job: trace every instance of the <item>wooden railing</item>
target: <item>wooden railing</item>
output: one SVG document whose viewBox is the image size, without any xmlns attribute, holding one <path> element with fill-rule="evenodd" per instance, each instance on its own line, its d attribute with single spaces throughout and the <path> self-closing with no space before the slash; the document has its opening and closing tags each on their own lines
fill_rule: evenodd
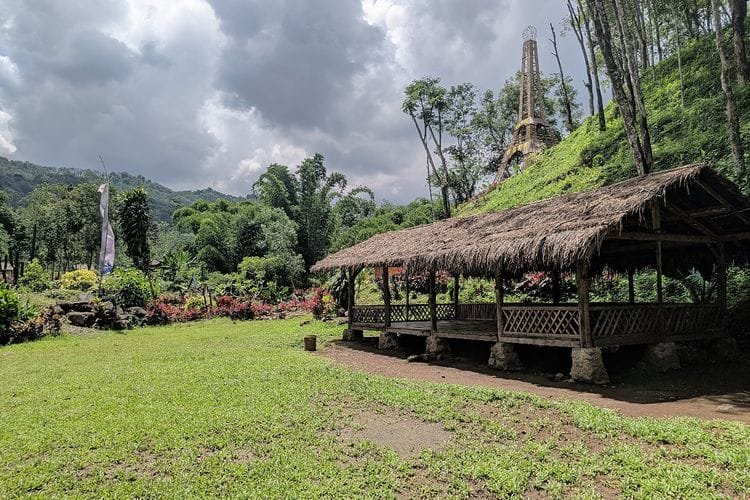
<svg viewBox="0 0 750 500">
<path fill-rule="evenodd" d="M 709 336 L 718 330 L 721 323 L 721 310 L 718 305 L 670 304 L 591 304 L 590 308 L 592 337 L 595 345 L 616 345 L 620 343 L 649 343 L 664 337 L 678 338 L 682 336 Z M 574 341 L 580 337 L 579 307 L 574 304 L 551 305 L 547 304 L 506 304 L 502 307 L 504 329 L 502 336 L 518 339 L 529 338 L 547 338 L 565 342 Z M 459 304 L 457 308 L 452 304 L 436 304 L 437 321 L 466 320 L 495 321 L 497 308 L 495 303 L 476 303 L 472 304 Z M 429 304 L 402 305 L 391 305 L 391 324 L 410 322 L 430 322 Z M 385 326 L 385 307 L 381 305 L 354 306 L 353 324 L 381 328 Z"/>
</svg>

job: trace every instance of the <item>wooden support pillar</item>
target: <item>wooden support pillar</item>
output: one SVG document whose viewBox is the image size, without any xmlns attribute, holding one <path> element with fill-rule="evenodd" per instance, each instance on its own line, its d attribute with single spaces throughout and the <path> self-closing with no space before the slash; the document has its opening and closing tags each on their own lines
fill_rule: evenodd
<svg viewBox="0 0 750 500">
<path fill-rule="evenodd" d="M 584 261 L 579 261 L 577 265 L 576 280 L 578 294 L 580 337 L 581 347 L 593 347 L 593 341 L 591 329 L 591 323 L 589 295 L 590 285 L 589 264 Z"/>
<path fill-rule="evenodd" d="M 717 301 L 720 309 L 721 325 L 722 333 L 726 332 L 727 318 L 727 274 L 726 253 L 724 243 L 719 243 L 718 248 L 718 256 L 716 264 L 716 277 Z"/>
<path fill-rule="evenodd" d="M 460 278 L 459 274 L 455 274 L 454 276 L 453 293 L 454 319 L 459 319 L 459 294 Z"/>
<path fill-rule="evenodd" d="M 389 270 L 388 266 L 383 266 L 382 270 L 383 286 L 384 312 L 384 327 L 388 329 L 391 325 L 391 300 L 390 287 Z"/>
<path fill-rule="evenodd" d="M 556 268 L 551 271 L 552 287 L 552 296 L 553 304 L 558 305 L 561 301 L 561 274 L 559 269 Z"/>
<path fill-rule="evenodd" d="M 627 272 L 628 286 L 628 299 L 630 304 L 635 304 L 635 299 L 634 276 L 634 269 L 628 268 Z"/>
<path fill-rule="evenodd" d="M 352 266 L 348 270 L 348 327 L 351 331 L 353 324 L 354 318 L 355 296 L 355 279 L 357 274 Z"/>
<path fill-rule="evenodd" d="M 405 270 L 405 320 L 410 321 L 409 314 L 410 316 L 410 291 L 411 293 L 410 286 L 410 274 L 408 266 Z"/>
<path fill-rule="evenodd" d="M 496 273 L 495 280 L 496 313 L 497 331 L 498 341 L 504 334 L 504 315 L 503 311 L 504 299 L 504 292 L 502 282 L 503 274 L 502 269 L 498 269 Z"/>
<path fill-rule="evenodd" d="M 428 275 L 429 305 L 429 309 L 431 325 L 431 330 L 434 334 L 437 330 L 436 296 L 436 274 L 434 270 L 431 270 Z"/>
<path fill-rule="evenodd" d="M 657 289 L 657 304 L 663 304 L 663 276 L 662 253 L 662 242 L 660 239 L 656 241 L 656 263 L 657 283 L 656 281 Z M 655 234 L 661 233 L 661 226 L 660 209 L 658 201 L 653 201 L 651 204 L 652 226 Z"/>
</svg>

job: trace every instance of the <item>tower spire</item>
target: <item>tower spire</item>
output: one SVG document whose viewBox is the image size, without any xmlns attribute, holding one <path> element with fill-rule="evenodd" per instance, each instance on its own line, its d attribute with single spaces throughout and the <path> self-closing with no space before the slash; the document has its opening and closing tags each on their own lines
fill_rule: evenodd
<svg viewBox="0 0 750 500">
<path fill-rule="evenodd" d="M 503 156 L 498 174 L 498 179 L 506 178 L 520 171 L 528 165 L 533 155 L 556 143 L 558 138 L 547 122 L 544 112 L 544 94 L 541 83 L 541 75 L 536 38 L 536 28 L 532 26 L 527 26 L 522 33 L 523 43 L 519 87 L 519 100 L 518 119 L 510 143 Z"/>
</svg>

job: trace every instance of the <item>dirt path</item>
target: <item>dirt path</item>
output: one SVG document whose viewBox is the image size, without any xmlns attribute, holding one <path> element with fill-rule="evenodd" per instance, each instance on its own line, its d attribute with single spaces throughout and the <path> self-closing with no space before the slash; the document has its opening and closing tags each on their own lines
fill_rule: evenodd
<svg viewBox="0 0 750 500">
<path fill-rule="evenodd" d="M 366 343 L 331 342 L 319 354 L 356 370 L 388 376 L 454 384 L 491 387 L 505 390 L 527 392 L 554 400 L 567 399 L 583 400 L 602 407 L 615 409 L 629 416 L 671 417 L 686 416 L 707 419 L 735 420 L 750 424 L 750 365 L 747 361 L 727 366 L 708 365 L 688 368 L 667 374 L 632 374 L 614 378 L 613 384 L 603 387 L 598 387 L 564 381 L 554 382 L 542 374 L 509 374 L 492 371 L 477 364 L 458 361 L 427 363 L 407 363 L 404 353 L 378 351 L 375 347 Z"/>
</svg>

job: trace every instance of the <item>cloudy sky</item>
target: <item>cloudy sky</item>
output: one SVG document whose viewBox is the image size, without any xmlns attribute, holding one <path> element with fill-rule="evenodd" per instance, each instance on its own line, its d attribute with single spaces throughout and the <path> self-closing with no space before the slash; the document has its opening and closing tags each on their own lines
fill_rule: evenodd
<svg viewBox="0 0 750 500">
<path fill-rule="evenodd" d="M 352 183 L 372 186 L 381 200 L 405 201 L 426 193 L 423 154 L 412 124 L 399 108 L 404 86 L 413 79 L 428 75 L 440 77 L 446 85 L 470 81 L 482 89 L 498 89 L 519 67 L 522 28 L 531 23 L 538 27 L 542 69 L 552 73 L 555 64 L 547 41 L 549 22 L 561 27 L 566 11 L 564 0 L 135 0 L 0 0 L 0 155 L 52 166 L 97 168 L 100 152 L 112 170 L 141 174 L 178 190 L 209 187 L 243 196 L 264 168 L 273 162 L 294 166 L 316 151 L 325 155 L 328 168 L 345 173 Z M 581 63 L 576 40 L 571 34 L 561 40 L 561 55 L 577 83 L 581 81 Z"/>
</svg>

